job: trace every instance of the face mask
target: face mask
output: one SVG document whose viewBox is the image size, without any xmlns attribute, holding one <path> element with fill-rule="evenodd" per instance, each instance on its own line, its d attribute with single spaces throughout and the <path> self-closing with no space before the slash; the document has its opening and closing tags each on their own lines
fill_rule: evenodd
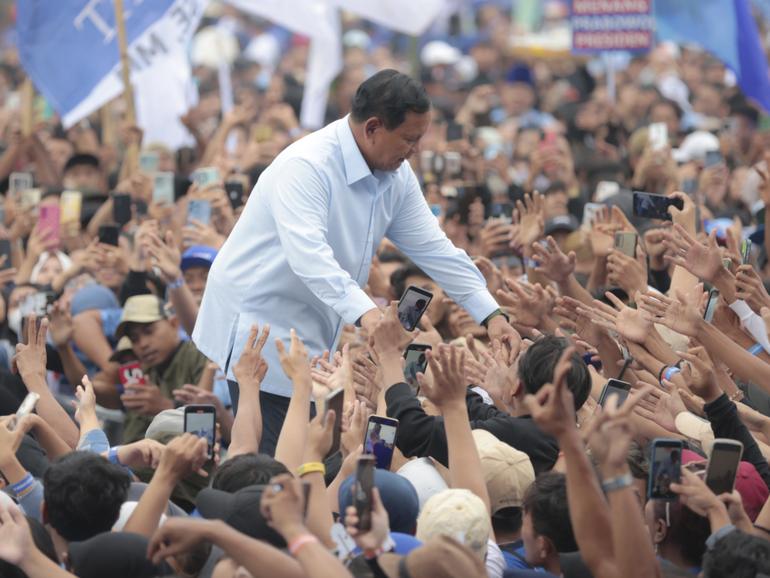
<svg viewBox="0 0 770 578">
<path fill-rule="evenodd" d="M 16 308 L 9 311 L 7 318 L 9 327 L 15 334 L 19 336 L 21 335 L 22 313 L 20 308 Z"/>
</svg>

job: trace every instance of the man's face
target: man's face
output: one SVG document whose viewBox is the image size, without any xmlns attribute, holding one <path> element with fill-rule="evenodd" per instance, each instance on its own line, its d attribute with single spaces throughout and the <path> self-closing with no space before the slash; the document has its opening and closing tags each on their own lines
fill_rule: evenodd
<svg viewBox="0 0 770 578">
<path fill-rule="evenodd" d="M 98 169 L 90 165 L 77 165 L 69 169 L 63 178 L 64 188 L 85 191 L 90 191 L 103 192 L 104 186 L 102 174 Z"/>
<path fill-rule="evenodd" d="M 154 367 L 166 361 L 174 352 L 179 342 L 176 322 L 166 319 L 151 323 L 135 323 L 128 326 L 126 333 L 133 345 L 133 349 L 142 365 L 146 367 Z"/>
<path fill-rule="evenodd" d="M 51 138 L 46 143 L 46 148 L 52 161 L 58 172 L 62 171 L 67 160 L 71 157 L 74 152 L 74 148 L 70 142 L 65 139 Z"/>
<path fill-rule="evenodd" d="M 183 276 L 186 284 L 195 298 L 198 305 L 200 305 L 206 285 L 209 269 L 206 267 L 196 267 L 188 267 L 183 273 Z"/>
<path fill-rule="evenodd" d="M 366 121 L 365 129 L 368 146 L 367 159 L 372 169 L 384 171 L 396 171 L 403 162 L 419 151 L 419 143 L 429 126 L 431 119 L 431 112 L 421 113 L 407 112 L 404 122 L 392 130 L 387 130 L 379 119 L 373 118 Z"/>
</svg>

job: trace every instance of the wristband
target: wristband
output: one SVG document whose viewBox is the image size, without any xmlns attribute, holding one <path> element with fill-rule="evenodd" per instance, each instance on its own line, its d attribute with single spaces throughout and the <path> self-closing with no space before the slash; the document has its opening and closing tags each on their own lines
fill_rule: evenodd
<svg viewBox="0 0 770 578">
<path fill-rule="evenodd" d="M 184 278 L 182 275 L 175 280 L 167 284 L 167 289 L 170 290 L 179 289 L 185 283 Z"/>
<path fill-rule="evenodd" d="M 288 544 L 288 549 L 292 556 L 296 556 L 301 548 L 308 544 L 314 543 L 318 543 L 317 537 L 313 535 L 308 533 L 309 534 L 303 534 L 299 536 L 293 540 Z"/>
<path fill-rule="evenodd" d="M 658 376 L 658 383 L 662 385 L 663 376 L 664 372 L 670 367 L 666 365 L 663 365 L 660 370 Z"/>
<path fill-rule="evenodd" d="M 15 497 L 20 498 L 30 491 L 34 484 L 35 480 L 31 473 L 28 472 L 22 479 L 15 483 L 10 485 L 10 488 L 13 493 Z"/>
<path fill-rule="evenodd" d="M 755 356 L 758 356 L 763 350 L 763 346 L 759 343 L 755 343 L 755 344 L 748 348 L 747 349 L 748 352 Z"/>
<path fill-rule="evenodd" d="M 509 323 L 510 319 L 504 312 L 499 308 L 494 311 L 482 321 L 481 325 L 487 329 L 490 321 L 494 318 L 498 316 L 503 316 Z"/>
<path fill-rule="evenodd" d="M 633 482 L 633 479 L 630 473 L 628 473 L 603 481 L 601 485 L 604 492 L 606 494 L 623 489 L 631 486 Z"/>
<path fill-rule="evenodd" d="M 324 463 L 319 462 L 310 462 L 301 465 L 297 470 L 297 474 L 300 478 L 308 474 L 317 472 L 325 475 L 326 471 Z"/>
<path fill-rule="evenodd" d="M 108 461 L 113 464 L 121 466 L 124 465 L 120 461 L 118 457 L 118 452 L 119 446 L 113 446 L 108 450 L 107 457 Z"/>
<path fill-rule="evenodd" d="M 673 376 L 674 375 L 681 372 L 681 370 L 675 366 L 671 366 L 666 369 L 663 376 L 665 380 L 670 381 Z"/>
</svg>

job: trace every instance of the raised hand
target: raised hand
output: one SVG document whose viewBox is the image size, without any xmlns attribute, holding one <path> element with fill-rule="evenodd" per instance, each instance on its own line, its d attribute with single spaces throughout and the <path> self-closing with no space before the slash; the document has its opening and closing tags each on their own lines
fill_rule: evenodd
<svg viewBox="0 0 770 578">
<path fill-rule="evenodd" d="M 594 299 L 592 309 L 578 304 L 577 311 L 583 316 L 593 320 L 594 324 L 616 332 L 624 338 L 637 343 L 643 343 L 652 329 L 652 321 L 650 315 L 642 310 L 631 308 L 627 306 L 610 291 L 604 294 L 613 304 L 614 308 Z"/>
<path fill-rule="evenodd" d="M 50 319 L 49 324 L 51 337 L 53 344 L 57 347 L 62 347 L 67 345 L 72 338 L 73 332 L 73 326 L 72 317 L 68 307 L 60 299 L 54 303 L 49 312 Z"/>
<path fill-rule="evenodd" d="M 515 219 L 518 225 L 515 238 L 511 241 L 515 248 L 528 247 L 538 240 L 543 236 L 544 228 L 544 202 L 542 197 L 539 192 L 535 191 L 532 195 L 525 195 L 523 201 L 519 200 L 516 204 Z"/>
<path fill-rule="evenodd" d="M 770 295 L 768 295 L 762 280 L 753 266 L 747 264 L 738 266 L 736 277 L 736 297 L 745 301 L 753 311 L 759 312 L 762 307 L 770 307 Z"/>
<path fill-rule="evenodd" d="M 96 414 L 96 398 L 93 386 L 87 375 L 83 375 L 82 385 L 78 385 L 75 392 L 77 401 L 71 401 L 72 405 L 75 409 L 75 418 L 81 426 L 81 430 L 88 424 L 95 425 L 98 429 L 98 422 Z"/>
<path fill-rule="evenodd" d="M 599 346 L 601 340 L 606 333 L 605 328 L 609 325 L 601 326 L 594 322 L 593 308 L 588 308 L 581 302 L 567 296 L 557 298 L 554 313 L 561 317 L 560 326 L 575 333 L 582 339 L 595 348 Z M 580 312 L 582 311 L 591 311 L 590 314 Z"/>
<path fill-rule="evenodd" d="M 48 320 L 44 317 L 38 325 L 36 315 L 32 314 L 27 317 L 25 343 L 19 343 L 16 347 L 16 353 L 13 359 L 13 367 L 21 376 L 24 381 L 32 377 L 45 378 L 47 357 L 45 348 L 48 325 Z"/>
<path fill-rule="evenodd" d="M 613 248 L 608 254 L 607 263 L 607 267 L 608 281 L 614 286 L 621 287 L 627 294 L 632 295 L 639 291 L 646 291 L 648 274 L 645 261 L 635 257 L 631 257 Z"/>
<path fill-rule="evenodd" d="M 682 363 L 681 374 L 685 382 L 693 393 L 702 398 L 705 402 L 709 402 L 713 401 L 721 395 L 722 391 L 717 382 L 714 365 L 705 349 L 701 346 L 687 350 L 687 352 L 676 352 L 686 363 Z"/>
<path fill-rule="evenodd" d="M 147 556 L 155 564 L 159 564 L 166 559 L 188 551 L 200 543 L 208 540 L 211 535 L 222 522 L 189 517 L 169 517 L 154 533 L 148 545 Z"/>
<path fill-rule="evenodd" d="M 527 327 L 539 328 L 547 316 L 551 313 L 555 300 L 554 296 L 539 284 L 532 285 L 518 282 L 509 277 L 504 280 L 509 291 L 499 290 L 496 295 L 500 303 L 507 308 L 513 323 Z"/>
<path fill-rule="evenodd" d="M 421 390 L 431 402 L 441 410 L 454 404 L 465 405 L 465 398 L 468 384 L 465 375 L 465 369 L 466 350 L 449 345 L 441 344 L 437 350 L 426 351 L 433 378 L 432 384 L 421 373 L 417 375 Z"/>
<path fill-rule="evenodd" d="M 397 302 L 393 301 L 389 306 L 379 322 L 371 333 L 370 338 L 370 345 L 380 357 L 390 354 L 396 354 L 400 356 L 406 346 L 411 342 L 416 333 L 406 331 L 398 317 L 397 306 Z"/>
<path fill-rule="evenodd" d="M 532 243 L 532 249 L 533 253 L 532 258 L 537 264 L 535 271 L 541 273 L 553 281 L 558 283 L 562 283 L 567 281 L 574 271 L 576 266 L 576 253 L 572 250 L 567 256 L 563 253 L 558 245 L 552 237 L 548 235 L 545 246 L 539 243 Z"/>
<path fill-rule="evenodd" d="M 132 468 L 148 468 L 157 469 L 165 449 L 164 445 L 152 439 L 147 438 L 130 444 L 119 446 L 117 450 L 117 455 L 120 463 L 125 466 Z"/>
<path fill-rule="evenodd" d="M 672 299 L 661 294 L 650 292 L 641 295 L 636 304 L 651 316 L 653 322 L 661 324 L 677 332 L 690 337 L 697 337 L 702 321 L 698 307 L 689 302 L 682 292 L 677 290 L 677 299 Z"/>
<path fill-rule="evenodd" d="M 180 269 L 181 259 L 181 254 L 174 241 L 172 231 L 167 231 L 165 237 L 165 243 L 159 236 L 153 232 L 148 232 L 143 235 L 142 241 L 142 245 L 146 253 L 150 258 L 150 263 L 158 269 L 164 282 L 169 283 L 173 282 L 180 278 L 182 274 Z"/>
<path fill-rule="evenodd" d="M 261 513 L 269 525 L 284 537 L 289 542 L 291 536 L 304 528 L 303 514 L 304 510 L 304 493 L 302 489 L 302 482 L 288 473 L 273 477 L 263 491 L 260 504 Z"/>
<path fill-rule="evenodd" d="M 353 538 L 357 546 L 365 551 L 370 550 L 376 550 L 382 546 L 388 538 L 389 532 L 389 517 L 380 497 L 379 491 L 376 487 L 372 489 L 371 529 L 366 532 L 361 532 L 358 528 L 359 521 L 356 508 L 353 506 L 348 506 L 345 513 L 345 523 L 348 534 Z"/>
<path fill-rule="evenodd" d="M 534 394 L 527 394 L 524 399 L 524 404 L 538 427 L 558 439 L 562 436 L 576 429 L 576 420 L 573 393 L 567 388 L 567 376 L 572 366 L 572 358 L 576 351 L 574 347 L 570 346 L 563 351 L 554 369 L 552 382 L 544 385 Z"/>
<path fill-rule="evenodd" d="M 719 273 L 724 270 L 721 254 L 717 244 L 715 231 L 709 236 L 707 245 L 697 242 L 680 224 L 676 223 L 673 228 L 674 233 L 663 242 L 669 252 L 664 259 L 683 268 L 702 280 L 712 284 Z"/>
<path fill-rule="evenodd" d="M 12 503 L 2 502 L 0 506 L 0 559 L 14 566 L 20 565 L 29 555 L 35 547 L 28 522 L 19 507 Z"/>
<path fill-rule="evenodd" d="M 356 400 L 350 404 L 350 407 L 343 419 L 343 432 L 341 435 L 341 446 L 343 450 L 343 454 L 347 455 L 360 446 L 364 437 L 368 419 L 371 413 L 367 408 L 366 403 Z"/>
<path fill-rule="evenodd" d="M 177 482 L 191 474 L 196 473 L 204 477 L 208 476 L 207 472 L 201 468 L 208 460 L 208 443 L 206 437 L 199 437 L 189 433 L 186 433 L 171 440 L 166 446 L 160 458 L 156 475 L 166 476 Z"/>
<path fill-rule="evenodd" d="M 268 370 L 268 364 L 260 354 L 269 336 L 270 328 L 269 324 L 264 325 L 261 333 L 258 338 L 259 329 L 258 324 L 252 325 L 245 345 L 238 362 L 234 365 L 233 370 L 234 375 L 239 385 L 239 389 L 246 387 L 253 387 L 258 389 Z"/>
</svg>

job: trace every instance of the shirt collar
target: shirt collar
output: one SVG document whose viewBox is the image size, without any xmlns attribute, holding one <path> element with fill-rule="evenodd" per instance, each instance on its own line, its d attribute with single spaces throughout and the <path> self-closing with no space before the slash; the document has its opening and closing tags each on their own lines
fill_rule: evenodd
<svg viewBox="0 0 770 578">
<path fill-rule="evenodd" d="M 349 122 L 349 115 L 346 115 L 339 123 L 337 127 L 337 133 L 341 148 L 348 186 L 372 174 L 354 138 Z"/>
</svg>

